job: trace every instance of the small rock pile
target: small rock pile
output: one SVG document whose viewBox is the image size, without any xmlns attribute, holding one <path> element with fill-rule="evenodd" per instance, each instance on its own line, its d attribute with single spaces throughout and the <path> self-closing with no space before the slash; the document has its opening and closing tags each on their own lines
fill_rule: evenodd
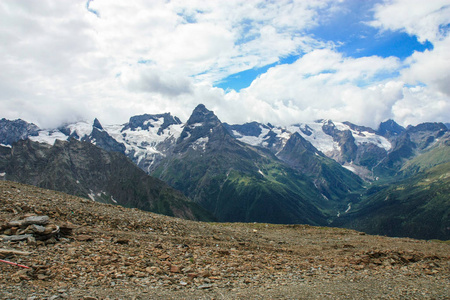
<svg viewBox="0 0 450 300">
<path fill-rule="evenodd" d="M 60 234 L 64 233 L 66 234 L 70 234 L 70 228 L 64 225 L 63 229 L 59 226 L 51 222 L 49 217 L 46 215 L 27 215 L 18 220 L 13 220 L 1 225 L 0 232 L 1 236 L 0 237 L 3 242 L 14 242 L 27 241 L 29 244 L 37 241 L 48 241 L 52 238 L 55 243 L 59 238 Z"/>
</svg>

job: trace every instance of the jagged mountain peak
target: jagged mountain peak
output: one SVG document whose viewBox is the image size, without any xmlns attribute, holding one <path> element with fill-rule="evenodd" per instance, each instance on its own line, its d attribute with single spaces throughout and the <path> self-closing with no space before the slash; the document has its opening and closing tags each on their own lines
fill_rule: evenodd
<svg viewBox="0 0 450 300">
<path fill-rule="evenodd" d="M 287 142 L 284 148 L 285 149 L 289 147 L 299 147 L 305 150 L 310 152 L 319 154 L 323 156 L 324 155 L 319 152 L 318 152 L 316 148 L 309 142 L 304 138 L 297 132 L 294 132 L 290 137 Z"/>
<path fill-rule="evenodd" d="M 158 135 L 161 135 L 165 129 L 172 125 L 177 125 L 182 123 L 178 117 L 173 116 L 169 113 L 164 113 L 162 114 L 148 114 L 138 115 L 131 117 L 128 123 L 123 127 L 122 131 L 125 131 L 129 129 L 133 131 L 140 129 L 141 130 L 149 130 L 150 126 L 151 128 L 159 126 Z"/>
<path fill-rule="evenodd" d="M 357 132 L 366 132 L 374 134 L 376 133 L 376 131 L 369 127 L 357 125 L 353 123 L 346 121 L 342 123 L 346 125 L 349 127 L 353 130 Z"/>
<path fill-rule="evenodd" d="M 11 145 L 19 140 L 25 139 L 30 136 L 34 136 L 38 135 L 39 127 L 32 123 L 29 123 L 21 119 L 12 120 L 8 120 L 3 117 L 0 121 L 0 144 L 7 145 Z"/>
<path fill-rule="evenodd" d="M 215 115 L 213 111 L 208 110 L 203 104 L 199 104 L 193 111 L 191 115 L 186 124 L 186 126 L 190 126 L 196 124 L 203 123 L 207 123 L 216 124 L 221 123 L 217 116 Z"/>
<path fill-rule="evenodd" d="M 267 125 L 262 124 L 255 121 L 251 122 L 248 122 L 244 124 L 235 124 L 231 125 L 224 122 L 224 126 L 232 133 L 232 135 L 236 137 L 241 136 L 250 136 L 257 137 L 261 135 L 264 128 L 265 129 L 269 130 L 274 127 L 270 125 L 270 123 Z"/>
<path fill-rule="evenodd" d="M 422 123 L 415 126 L 409 125 L 406 129 L 406 131 L 410 132 L 427 131 L 448 131 L 448 129 L 445 124 L 444 124 L 440 122 L 424 122 L 426 123 Z"/>
<path fill-rule="evenodd" d="M 397 136 L 402 133 L 405 129 L 405 128 L 396 123 L 394 120 L 390 119 L 386 120 L 388 121 L 381 122 L 377 131 L 378 134 L 386 137 Z"/>
<path fill-rule="evenodd" d="M 104 130 L 101 124 L 97 118 L 95 118 L 93 124 L 93 128 L 96 128 L 100 130 Z"/>
<path fill-rule="evenodd" d="M 222 140 L 230 138 L 233 139 L 231 135 L 227 130 L 224 125 L 214 113 L 214 112 L 207 109 L 203 104 L 199 104 L 195 109 L 186 123 L 180 136 L 177 141 L 177 145 L 176 152 L 186 150 L 187 148 L 200 149 L 204 150 L 207 143 L 212 140 Z"/>
</svg>

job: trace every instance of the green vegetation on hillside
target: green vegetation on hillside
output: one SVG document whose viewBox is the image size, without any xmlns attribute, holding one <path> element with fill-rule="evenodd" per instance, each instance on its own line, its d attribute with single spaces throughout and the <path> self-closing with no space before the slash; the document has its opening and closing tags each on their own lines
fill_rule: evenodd
<svg viewBox="0 0 450 300">
<path fill-rule="evenodd" d="M 450 239 L 450 163 L 444 163 L 425 171 L 386 187 L 368 196 L 360 203 L 355 211 L 337 220 L 334 224 L 359 230 L 374 234 L 383 234 L 391 236 L 406 236 L 415 238 L 428 239 L 433 238 L 446 240 Z"/>
</svg>

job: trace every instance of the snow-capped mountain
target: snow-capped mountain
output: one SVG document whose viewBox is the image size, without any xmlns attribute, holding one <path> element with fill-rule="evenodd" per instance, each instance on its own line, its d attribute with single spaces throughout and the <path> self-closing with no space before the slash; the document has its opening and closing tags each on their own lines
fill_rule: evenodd
<svg viewBox="0 0 450 300">
<path fill-rule="evenodd" d="M 169 113 L 152 115 L 147 114 L 131 117 L 128 123 L 120 125 L 112 125 L 103 127 L 116 141 L 125 145 L 125 154 L 129 157 L 142 169 L 149 174 L 157 162 L 160 161 L 173 146 L 181 133 L 183 125 L 180 120 Z"/>
<path fill-rule="evenodd" d="M 224 126 L 235 139 L 250 145 L 267 149 L 276 155 L 282 151 L 290 137 L 296 133 L 309 142 L 320 152 L 326 156 L 333 159 L 344 167 L 367 180 L 372 180 L 376 178 L 374 171 L 384 162 L 392 160 L 388 155 L 398 152 L 400 145 L 406 145 L 403 141 L 413 139 L 412 143 L 423 149 L 433 144 L 443 133 L 449 131 L 444 124 L 436 123 L 429 123 L 403 128 L 392 120 L 381 123 L 377 130 L 347 122 L 337 122 L 329 120 L 318 120 L 310 123 L 300 123 L 289 126 L 275 126 L 271 124 L 263 124 L 255 122 L 231 125 L 224 123 Z M 11 145 L 15 140 L 27 138 L 36 141 L 53 145 L 56 140 L 68 140 L 72 138 L 90 142 L 108 151 L 123 152 L 137 165 L 149 174 L 158 167 L 159 162 L 176 147 L 177 141 L 188 140 L 193 132 L 197 132 L 196 127 L 204 128 L 201 123 L 183 124 L 180 119 L 168 113 L 163 114 L 145 114 L 131 117 L 128 123 L 102 126 L 96 118 L 93 122 L 80 122 L 69 124 L 50 130 L 39 130 L 34 124 L 22 123 L 14 125 L 15 131 L 22 133 L 11 136 L 0 135 L 1 142 L 5 145 Z M 206 134 L 190 147 L 204 148 L 207 142 Z M 6 120 L 2 120 L 2 128 L 6 128 Z M 29 130 L 25 130 L 24 124 L 28 124 Z M 409 145 L 408 149 L 416 147 Z M 9 129 L 4 131 L 13 131 Z"/>
<path fill-rule="evenodd" d="M 291 136 L 295 133 L 297 133 L 313 145 L 316 149 L 339 163 L 350 170 L 364 177 L 369 174 L 368 169 L 374 166 L 364 161 L 364 157 L 369 154 L 378 156 L 377 162 L 385 157 L 392 146 L 391 142 L 383 136 L 378 134 L 371 128 L 358 126 L 347 122 L 342 123 L 329 120 L 319 120 L 312 123 L 301 123 L 285 127 L 276 127 L 270 124 L 260 124 L 255 122 L 242 125 L 227 125 L 227 127 L 234 137 L 243 142 L 256 146 L 266 148 L 277 154 L 282 150 Z"/>
<path fill-rule="evenodd" d="M 27 136 L 33 141 L 44 143 L 52 145 L 58 140 L 68 140 L 72 138 L 82 141 L 88 141 L 108 151 L 122 152 L 135 162 L 139 167 L 149 174 L 155 162 L 159 161 L 172 146 L 181 134 L 183 125 L 178 118 L 167 113 L 152 115 L 147 114 L 131 117 L 128 123 L 123 124 L 102 126 L 96 118 L 92 123 L 84 121 L 65 125 L 55 129 L 47 130 L 37 130 L 34 136 Z"/>
<path fill-rule="evenodd" d="M 82 189 L 90 193 L 89 183 L 94 182 L 98 172 L 95 159 L 80 165 L 84 175 L 72 167 L 77 155 L 66 155 L 64 145 L 73 145 L 73 150 L 90 148 L 89 153 L 96 153 L 94 147 L 106 150 L 99 156 L 108 157 L 107 153 L 124 154 L 145 172 L 164 181 L 187 196 L 219 220 L 256 222 L 326 224 L 355 224 L 354 229 L 362 228 L 359 222 L 367 217 L 375 202 L 379 208 L 373 217 L 374 225 L 383 214 L 383 209 L 389 204 L 401 211 L 405 203 L 385 202 L 393 191 L 402 191 L 406 186 L 395 186 L 395 182 L 421 182 L 416 185 L 415 199 L 425 208 L 429 199 L 437 200 L 433 210 L 439 215 L 447 206 L 448 194 L 445 190 L 446 185 L 437 185 L 425 178 L 432 175 L 441 181 L 450 166 L 450 131 L 443 123 L 426 123 L 404 128 L 391 120 L 381 123 L 377 130 L 347 122 L 325 120 L 282 127 L 269 124 L 251 123 L 230 125 L 221 122 L 215 114 L 199 104 L 185 124 L 169 113 L 163 114 L 134 116 L 125 124 L 103 126 L 98 120 L 68 124 L 52 130 L 41 130 L 34 125 L 21 120 L 0 122 L 0 179 L 14 180 L 16 170 L 25 170 L 21 174 L 26 177 L 35 174 L 37 179 L 41 177 L 33 162 L 42 158 L 45 171 L 52 171 L 45 166 L 59 166 L 44 179 L 50 183 L 65 176 L 74 180 L 61 180 L 62 184 L 71 182 L 70 191 L 77 192 L 73 188 L 83 183 Z M 114 186 L 133 181 L 128 173 L 116 172 Z M 105 159 L 102 169 L 109 170 L 110 159 Z M 43 153 L 61 153 L 58 157 L 52 154 L 41 158 Z M 104 187 L 94 191 L 102 195 Z M 437 221 L 439 229 L 446 224 Z M 23 155 L 16 151 L 21 146 Z M 93 178 L 84 183 L 82 178 Z M 449 236 L 446 230 L 442 236 Z M 30 140 L 17 143 L 21 139 Z M 377 233 L 386 233 L 380 229 Z"/>
<path fill-rule="evenodd" d="M 28 123 L 25 121 L 20 119 L 14 120 L 8 120 L 4 118 L 0 120 L 0 145 L 7 146 L 11 146 L 11 144 L 19 140 L 28 138 L 29 136 L 33 136 L 38 135 L 39 129 L 36 125 L 32 123 Z"/>
</svg>

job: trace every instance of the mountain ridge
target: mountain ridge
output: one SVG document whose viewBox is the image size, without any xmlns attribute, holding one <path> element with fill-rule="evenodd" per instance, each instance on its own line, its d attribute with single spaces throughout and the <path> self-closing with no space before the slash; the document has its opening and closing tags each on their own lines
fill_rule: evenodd
<svg viewBox="0 0 450 300">
<path fill-rule="evenodd" d="M 392 120 L 383 121 L 377 130 L 347 122 L 334 122 L 330 120 L 318 120 L 312 123 L 300 123 L 284 127 L 255 122 L 233 125 L 222 123 L 214 113 L 200 103 L 194 110 L 187 122 L 183 123 L 169 113 L 152 115 L 146 114 L 131 117 L 129 122 L 121 125 L 102 125 L 97 118 L 92 124 L 84 122 L 66 125 L 55 130 L 35 130 L 28 135 L 17 135 L 17 139 L 27 138 L 54 146 L 56 141 L 75 139 L 93 144 L 106 150 L 125 154 L 136 165 L 148 174 L 158 177 L 180 191 L 223 221 L 233 221 L 285 223 L 303 223 L 321 225 L 350 223 L 344 221 L 349 215 L 359 217 L 364 210 L 364 206 L 375 193 L 383 194 L 389 185 L 394 186 L 415 175 L 445 164 L 449 155 L 450 133 L 444 124 L 431 122 L 403 128 Z M 0 141 L 3 146 L 0 153 L 8 152 L 11 146 Z M 4 155 L 0 155 L 0 164 L 8 163 Z M 5 173 L 0 168 L 0 179 L 5 178 Z M 426 202 L 426 196 L 419 201 Z M 21 122 L 22 132 L 25 125 Z"/>
<path fill-rule="evenodd" d="M 82 196 L 96 201 L 136 208 L 184 218 L 207 220 L 215 220 L 210 215 L 188 199 L 178 191 L 174 190 L 158 179 L 149 176 L 135 165 L 121 153 L 106 151 L 87 141 L 79 141 L 73 138 L 68 141 L 56 140 L 53 146 L 28 140 L 24 140 L 14 143 L 9 152 L 2 152 L 0 171 L 5 172 L 4 179 L 11 180 Z"/>
</svg>

